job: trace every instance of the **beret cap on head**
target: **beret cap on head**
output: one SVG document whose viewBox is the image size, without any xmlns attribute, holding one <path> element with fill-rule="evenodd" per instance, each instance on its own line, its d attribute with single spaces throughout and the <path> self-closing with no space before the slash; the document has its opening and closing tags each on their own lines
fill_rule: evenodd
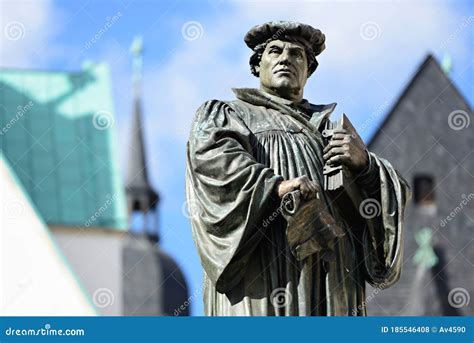
<svg viewBox="0 0 474 343">
<path fill-rule="evenodd" d="M 244 40 L 248 47 L 254 50 L 254 48 L 270 40 L 284 39 L 284 37 L 290 37 L 295 38 L 303 43 L 307 48 L 311 49 L 315 56 L 319 55 L 325 48 L 325 35 L 318 29 L 313 28 L 312 26 L 296 22 L 282 21 L 274 21 L 255 26 L 249 30 L 245 36 Z"/>
</svg>

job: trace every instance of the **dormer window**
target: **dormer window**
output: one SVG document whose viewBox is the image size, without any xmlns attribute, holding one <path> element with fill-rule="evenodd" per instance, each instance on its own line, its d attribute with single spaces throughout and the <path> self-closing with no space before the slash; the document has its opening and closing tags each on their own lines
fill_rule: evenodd
<svg viewBox="0 0 474 343">
<path fill-rule="evenodd" d="M 431 175 L 424 174 L 422 175 L 415 175 L 414 179 L 414 183 L 413 187 L 414 193 L 413 195 L 414 203 L 418 205 L 430 205 L 434 204 L 435 197 L 434 190 L 435 186 L 434 177 Z"/>
</svg>

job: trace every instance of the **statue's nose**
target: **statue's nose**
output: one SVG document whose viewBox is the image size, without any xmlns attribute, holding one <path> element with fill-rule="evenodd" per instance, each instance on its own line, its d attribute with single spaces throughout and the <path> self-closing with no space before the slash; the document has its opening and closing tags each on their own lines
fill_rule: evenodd
<svg viewBox="0 0 474 343">
<path fill-rule="evenodd" d="M 281 64 L 288 65 L 291 63 L 288 52 L 285 51 L 281 54 L 279 63 Z"/>
</svg>

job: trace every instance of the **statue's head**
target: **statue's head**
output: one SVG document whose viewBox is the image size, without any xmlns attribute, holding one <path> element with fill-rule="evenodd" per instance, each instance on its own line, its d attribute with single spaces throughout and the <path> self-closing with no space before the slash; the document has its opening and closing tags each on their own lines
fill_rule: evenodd
<svg viewBox="0 0 474 343">
<path fill-rule="evenodd" d="M 251 73 L 260 78 L 261 88 L 272 93 L 291 100 L 300 99 L 308 77 L 316 70 L 318 64 L 316 57 L 324 50 L 325 35 L 318 30 L 308 25 L 292 22 L 279 21 L 267 23 L 253 27 L 245 36 L 245 42 L 253 51 L 250 61 Z"/>
</svg>

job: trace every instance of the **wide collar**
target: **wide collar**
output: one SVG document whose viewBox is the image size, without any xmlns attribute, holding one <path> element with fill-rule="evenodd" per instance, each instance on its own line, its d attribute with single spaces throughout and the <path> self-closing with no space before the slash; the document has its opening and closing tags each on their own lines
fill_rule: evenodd
<svg viewBox="0 0 474 343">
<path fill-rule="evenodd" d="M 298 104 L 294 104 L 289 100 L 272 95 L 255 88 L 232 88 L 233 92 L 239 100 L 258 106 L 262 106 L 284 112 L 293 114 L 302 112 L 310 118 L 303 118 L 307 120 L 319 130 L 321 126 L 334 110 L 337 104 L 333 103 L 325 105 L 317 105 L 309 103 L 305 98 Z"/>
</svg>

